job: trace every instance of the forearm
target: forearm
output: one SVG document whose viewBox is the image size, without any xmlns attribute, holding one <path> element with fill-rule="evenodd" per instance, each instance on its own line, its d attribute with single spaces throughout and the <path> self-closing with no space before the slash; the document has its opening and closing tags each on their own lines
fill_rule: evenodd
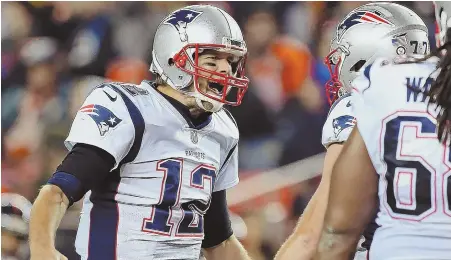
<svg viewBox="0 0 451 260">
<path fill-rule="evenodd" d="M 240 260 L 249 260 L 251 259 L 244 248 L 238 240 L 234 235 L 233 235 L 220 244 L 214 247 L 208 248 L 203 249 L 205 258 L 209 260 L 233 259 Z"/>
<path fill-rule="evenodd" d="M 354 230 L 340 231 L 334 229 L 326 224 L 323 230 L 321 235 L 321 239 L 319 243 L 316 256 L 313 260 L 330 260 L 328 259 L 344 260 L 351 259 L 351 257 L 355 252 L 356 245 L 360 236 L 360 232 Z"/>
<path fill-rule="evenodd" d="M 55 248 L 55 237 L 56 231 L 64 215 L 69 204 L 68 199 L 58 186 L 51 185 L 45 185 L 41 190 L 33 205 L 31 212 L 29 237 L 30 239 L 30 248 L 32 252 L 42 249 Z"/>
<path fill-rule="evenodd" d="M 364 143 L 358 131 L 354 129 L 345 145 L 344 144 L 343 150 L 334 166 L 331 179 L 328 207 L 327 207 L 322 234 L 315 260 L 322 259 L 348 260 L 351 254 L 355 251 L 357 242 L 365 227 L 368 223 L 373 215 L 376 207 L 377 185 L 377 177 L 367 151 Z"/>
</svg>

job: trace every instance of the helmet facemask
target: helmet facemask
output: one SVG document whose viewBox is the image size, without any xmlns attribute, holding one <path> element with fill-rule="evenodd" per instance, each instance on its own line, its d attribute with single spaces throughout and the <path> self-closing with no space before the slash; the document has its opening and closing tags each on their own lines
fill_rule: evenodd
<svg viewBox="0 0 451 260">
<path fill-rule="evenodd" d="M 329 71 L 331 78 L 327 81 L 325 86 L 326 90 L 326 94 L 329 102 L 331 104 L 342 95 L 351 91 L 349 84 L 346 80 L 347 78 L 349 82 L 349 80 L 354 78 L 359 70 L 366 64 L 367 60 L 360 59 L 350 67 L 348 66 L 344 66 L 345 60 L 350 54 L 349 50 L 341 45 L 329 53 L 326 57 L 324 61 Z M 348 70 L 350 71 L 342 71 L 344 69 Z M 345 82 L 343 82 L 343 78 L 345 78 Z"/>
<path fill-rule="evenodd" d="M 249 79 L 244 76 L 244 67 L 246 59 L 245 50 L 237 47 L 217 44 L 186 44 L 173 58 L 171 62 L 179 69 L 192 76 L 192 82 L 194 86 L 194 92 L 190 91 L 185 91 L 185 93 L 196 98 L 197 105 L 203 109 L 210 112 L 217 112 L 225 104 L 233 106 L 237 106 L 241 104 L 242 99 L 248 87 Z M 199 65 L 199 57 L 204 50 L 211 50 L 221 52 L 225 52 L 233 54 L 238 58 L 231 63 L 232 71 L 231 75 L 214 71 L 204 68 Z M 208 87 L 204 91 L 200 86 L 199 78 L 207 79 L 208 83 Z"/>
<path fill-rule="evenodd" d="M 331 104 L 338 98 L 340 89 L 342 89 L 343 85 L 339 78 L 343 62 L 346 56 L 346 52 L 343 51 L 343 48 L 339 47 L 330 52 L 325 58 L 324 62 L 328 69 L 330 75 L 330 79 L 326 82 L 325 86 L 326 90 L 326 95 L 329 103 Z"/>
</svg>

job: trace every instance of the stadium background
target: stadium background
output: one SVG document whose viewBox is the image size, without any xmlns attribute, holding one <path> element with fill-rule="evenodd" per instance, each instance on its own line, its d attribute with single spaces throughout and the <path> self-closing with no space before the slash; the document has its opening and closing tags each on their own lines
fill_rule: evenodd
<svg viewBox="0 0 451 260">
<path fill-rule="evenodd" d="M 242 105 L 231 109 L 238 123 L 241 135 L 240 150 L 240 184 L 229 192 L 229 200 L 235 232 L 255 260 L 271 259 L 292 229 L 318 184 L 324 149 L 320 143 L 322 126 L 329 108 L 324 95 L 323 85 L 329 79 L 328 71 L 322 62 L 338 21 L 354 8 L 367 2 L 1 2 L 1 159 L 1 191 L 20 194 L 33 202 L 41 185 L 43 185 L 67 153 L 63 143 L 75 114 L 90 90 L 100 83 L 108 80 L 137 83 L 153 77 L 148 72 L 153 35 L 160 21 L 172 10 L 194 3 L 209 3 L 227 10 L 241 25 L 249 50 L 247 70 L 251 83 Z M 79 203 L 71 207 L 58 232 L 57 247 L 71 259 L 75 259 L 73 246 L 80 207 Z M 415 10 L 424 20 L 430 30 L 431 46 L 435 46 L 432 2 L 399 2 Z M 27 250 L 24 244 L 24 256 Z"/>
</svg>

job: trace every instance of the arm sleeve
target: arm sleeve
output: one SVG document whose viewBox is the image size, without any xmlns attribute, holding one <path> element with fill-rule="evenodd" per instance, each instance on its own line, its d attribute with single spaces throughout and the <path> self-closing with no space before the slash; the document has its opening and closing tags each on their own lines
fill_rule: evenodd
<svg viewBox="0 0 451 260">
<path fill-rule="evenodd" d="M 214 188 L 213 192 L 224 190 L 230 188 L 234 186 L 239 183 L 238 168 L 238 146 L 236 143 L 229 152 L 222 167 L 220 168 L 217 179 L 216 179 Z"/>
<path fill-rule="evenodd" d="M 75 145 L 71 151 L 67 155 L 61 164 L 57 167 L 57 171 L 53 175 L 46 183 L 58 186 L 68 198 L 71 205 L 82 198 L 86 192 L 102 182 L 109 173 L 115 162 L 115 160 L 113 156 L 107 152 L 95 146 L 80 143 Z"/>
<path fill-rule="evenodd" d="M 225 189 L 220 191 L 212 193 L 211 205 L 204 217 L 204 239 L 202 243 L 202 248 L 208 248 L 213 247 L 220 244 L 224 241 L 228 239 L 233 233 L 229 216 L 226 198 L 226 193 Z"/>
<path fill-rule="evenodd" d="M 114 157 L 115 163 L 113 168 L 116 168 L 120 161 L 125 157 L 133 143 L 135 133 L 135 129 L 126 102 L 132 102 L 128 99 L 123 99 L 121 95 L 113 89 L 105 85 L 105 86 L 96 88 L 86 99 L 83 105 L 77 113 L 72 125 L 70 132 L 65 142 L 66 147 L 70 150 L 78 143 L 87 144 L 97 147 L 105 151 Z"/>
</svg>

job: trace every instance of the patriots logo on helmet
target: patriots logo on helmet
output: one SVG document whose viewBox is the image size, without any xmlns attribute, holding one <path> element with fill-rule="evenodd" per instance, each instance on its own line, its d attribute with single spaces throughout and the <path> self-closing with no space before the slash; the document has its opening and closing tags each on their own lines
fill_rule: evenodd
<svg viewBox="0 0 451 260">
<path fill-rule="evenodd" d="M 202 12 L 192 10 L 188 9 L 181 9 L 171 14 L 163 23 L 166 24 L 172 25 L 178 31 L 182 41 L 186 41 L 187 40 L 186 27 L 189 23 L 193 22 L 198 16 L 202 14 Z"/>
<path fill-rule="evenodd" d="M 89 105 L 83 106 L 79 111 L 87 114 L 94 120 L 98 127 L 101 136 L 104 136 L 106 132 L 108 132 L 110 128 L 115 128 L 122 120 L 116 116 L 113 112 L 106 108 L 100 105 L 91 104 Z"/>
<path fill-rule="evenodd" d="M 355 126 L 356 120 L 353 116 L 348 115 L 344 115 L 336 118 L 332 121 L 335 137 L 337 137 L 344 129 Z"/>
<path fill-rule="evenodd" d="M 358 12 L 351 13 L 343 22 L 338 25 L 337 34 L 337 38 L 340 40 L 347 30 L 348 30 L 352 27 L 358 24 L 366 23 L 371 24 L 382 24 L 393 25 L 393 23 L 382 17 L 380 13 L 376 11 L 375 12 L 365 11 L 356 11 Z"/>
</svg>

